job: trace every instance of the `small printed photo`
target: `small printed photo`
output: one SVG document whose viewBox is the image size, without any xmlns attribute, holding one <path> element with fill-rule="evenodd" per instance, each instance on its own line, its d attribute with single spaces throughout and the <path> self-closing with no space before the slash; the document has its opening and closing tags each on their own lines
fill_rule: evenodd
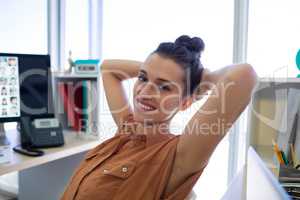
<svg viewBox="0 0 300 200">
<path fill-rule="evenodd" d="M 12 106 L 10 110 L 10 114 L 13 115 L 18 115 L 19 114 L 18 110 L 16 106 Z"/>
<path fill-rule="evenodd" d="M 10 97 L 10 103 L 13 105 L 17 105 L 18 104 L 17 97 Z"/>
<path fill-rule="evenodd" d="M 16 71 L 16 67 L 11 67 L 10 69 L 10 73 L 11 75 L 15 75 L 17 70 Z"/>
<path fill-rule="evenodd" d="M 8 112 L 7 114 L 7 109 L 6 108 L 2 108 L 1 115 L 3 116 L 7 116 Z"/>
<path fill-rule="evenodd" d="M 0 66 L 0 75 L 4 76 L 6 71 L 6 68 L 2 66 Z"/>
<path fill-rule="evenodd" d="M 17 94 L 17 88 L 15 87 L 11 87 L 9 90 L 9 95 L 12 96 L 16 96 Z"/>
<path fill-rule="evenodd" d="M 6 96 L 7 94 L 7 88 L 6 87 L 2 87 L 1 90 L 1 96 Z"/>
<path fill-rule="evenodd" d="M 5 67 L 3 68 L 7 67 L 7 58 L 5 57 L 0 57 L 0 67 Z"/>
<path fill-rule="evenodd" d="M 0 57 L 0 62 L 7 62 L 7 57 L 2 57 L 4 56 Z"/>
<path fill-rule="evenodd" d="M 12 77 L 11 76 L 9 85 L 16 85 L 16 78 L 14 77 Z"/>
<path fill-rule="evenodd" d="M 2 99 L 2 103 L 1 103 L 3 106 L 7 105 L 7 100 L 8 99 L 4 98 Z"/>
<path fill-rule="evenodd" d="M 8 60 L 8 66 L 16 66 L 17 62 L 16 58 L 12 57 L 9 57 Z"/>
<path fill-rule="evenodd" d="M 7 85 L 7 78 L 3 77 L 0 77 L 0 85 L 1 85 L 4 86 L 2 85 Z"/>
</svg>

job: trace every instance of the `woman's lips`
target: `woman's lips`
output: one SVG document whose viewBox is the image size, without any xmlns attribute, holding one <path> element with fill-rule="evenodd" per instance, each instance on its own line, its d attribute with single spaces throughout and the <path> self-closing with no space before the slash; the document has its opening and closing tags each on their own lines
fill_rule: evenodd
<svg viewBox="0 0 300 200">
<path fill-rule="evenodd" d="M 153 106 L 148 104 L 143 102 L 143 101 L 136 100 L 136 105 L 139 110 L 145 112 L 154 111 L 157 109 Z"/>
</svg>

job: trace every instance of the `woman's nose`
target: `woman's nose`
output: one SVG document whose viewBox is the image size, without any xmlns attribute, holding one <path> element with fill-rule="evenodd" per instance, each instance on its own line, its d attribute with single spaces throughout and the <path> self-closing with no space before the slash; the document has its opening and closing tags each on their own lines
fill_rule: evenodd
<svg viewBox="0 0 300 200">
<path fill-rule="evenodd" d="M 141 88 L 140 95 L 150 95 L 154 97 L 155 96 L 159 95 L 159 91 L 157 86 L 153 83 L 152 82 L 148 82 L 144 85 L 145 86 Z"/>
</svg>

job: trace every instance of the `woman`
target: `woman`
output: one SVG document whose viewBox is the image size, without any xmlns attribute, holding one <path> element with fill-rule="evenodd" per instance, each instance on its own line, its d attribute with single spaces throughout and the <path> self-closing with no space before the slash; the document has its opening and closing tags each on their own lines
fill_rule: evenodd
<svg viewBox="0 0 300 200">
<path fill-rule="evenodd" d="M 209 158 L 217 145 L 234 122 L 245 108 L 250 100 L 251 92 L 256 82 L 256 75 L 252 67 L 247 64 L 232 65 L 213 72 L 210 72 L 201 65 L 200 59 L 201 53 L 204 49 L 204 43 L 200 38 L 183 35 L 174 42 L 161 43 L 158 47 L 143 63 L 135 61 L 121 60 L 105 60 L 102 65 L 102 77 L 108 103 L 113 117 L 118 127 L 116 135 L 89 152 L 73 176 L 61 199 L 86 199 L 114 199 L 121 200 L 126 199 L 133 200 L 186 199 L 208 162 Z M 170 133 L 169 124 L 176 113 L 187 108 L 209 91 L 210 94 L 200 110 L 194 114 L 181 135 L 174 135 Z M 133 110 L 129 105 L 121 81 L 137 76 L 133 91 Z"/>
</svg>

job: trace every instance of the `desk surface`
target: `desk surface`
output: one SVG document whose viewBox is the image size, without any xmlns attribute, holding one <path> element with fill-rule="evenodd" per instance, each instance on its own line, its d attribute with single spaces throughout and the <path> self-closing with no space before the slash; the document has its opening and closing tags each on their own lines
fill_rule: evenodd
<svg viewBox="0 0 300 200">
<path fill-rule="evenodd" d="M 52 161 L 66 157 L 83 152 L 89 150 L 93 148 L 102 142 L 101 140 L 82 139 L 78 137 L 77 133 L 69 131 L 64 131 L 65 145 L 61 147 L 49 148 L 45 148 L 41 149 L 46 153 L 40 157 L 31 157 L 23 155 L 17 153 L 12 150 L 11 157 L 11 162 L 2 164 L 0 164 L 0 175 L 16 171 L 24 170 L 25 169 L 46 163 Z M 14 130 L 15 131 L 7 131 L 6 134 L 10 142 L 11 150 L 15 146 L 20 143 L 19 136 L 18 132 Z"/>
</svg>

